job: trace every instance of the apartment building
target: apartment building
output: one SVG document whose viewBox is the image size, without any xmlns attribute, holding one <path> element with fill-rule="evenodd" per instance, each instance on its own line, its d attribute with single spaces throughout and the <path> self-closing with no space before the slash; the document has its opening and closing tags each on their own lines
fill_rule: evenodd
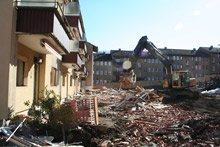
<svg viewBox="0 0 220 147">
<path fill-rule="evenodd" d="M 92 86 L 92 78 L 93 68 L 86 69 L 86 67 L 93 65 L 93 52 L 98 50 L 98 48 L 87 41 L 82 17 L 78 0 L 73 1 L 63 0 L 48 0 L 44 2 L 41 0 L 13 0 L 15 1 L 2 0 L 0 3 L 0 15 L 2 19 L 0 23 L 2 27 L 1 28 L 0 45 L 1 43 L 0 56 L 1 63 L 0 70 L 1 83 L 0 90 L 0 98 L 2 102 L 0 105 L 0 119 L 4 118 L 8 118 L 12 115 L 19 114 L 26 114 L 28 109 L 23 103 L 27 101 L 34 102 L 40 97 L 39 93 L 46 88 L 49 90 L 53 90 L 56 94 L 60 95 L 62 99 L 70 97 L 82 90 Z"/>
<path fill-rule="evenodd" d="M 201 47 L 198 49 L 189 50 L 183 49 L 166 49 L 168 48 L 159 49 L 162 53 L 165 56 L 169 59 L 173 66 L 173 70 L 180 71 L 190 71 L 190 77 L 196 78 L 196 83 L 205 82 L 205 76 L 212 74 L 220 74 L 220 53 L 218 48 L 208 47 Z M 163 64 L 156 58 L 148 52 L 144 51 L 138 59 L 136 64 L 135 71 L 137 78 L 137 84 L 145 87 L 154 86 L 162 86 L 165 76 L 165 68 Z M 120 72 L 122 72 L 122 65 L 124 61 L 128 60 L 131 55 L 132 57 L 132 51 L 125 51 L 120 49 L 118 50 L 111 50 L 110 54 L 112 57 L 112 82 L 118 82 L 120 77 Z M 97 64 L 94 64 L 94 69 L 96 69 Z M 101 74 L 96 79 L 102 78 Z"/>
<path fill-rule="evenodd" d="M 112 58 L 111 54 L 107 54 L 103 53 L 104 54 L 96 54 L 95 56 L 94 63 L 93 67 L 94 65 L 94 76 L 93 81 L 94 79 L 93 83 L 97 84 L 110 83 L 112 82 Z"/>
</svg>

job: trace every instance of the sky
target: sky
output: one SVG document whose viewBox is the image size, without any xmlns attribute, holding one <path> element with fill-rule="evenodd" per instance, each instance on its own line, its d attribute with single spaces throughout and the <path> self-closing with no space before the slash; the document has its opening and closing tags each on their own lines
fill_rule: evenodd
<svg viewBox="0 0 220 147">
<path fill-rule="evenodd" d="M 158 48 L 163 48 L 165 47 L 175 49 L 190 49 L 202 47 L 208 47 L 212 45 L 215 47 L 220 47 L 220 0 L 80 0 L 80 6 L 87 38 L 87 41 L 99 47 L 99 51 L 109 52 L 111 50 L 116 50 L 120 48 L 123 50 L 133 50 L 141 37 L 147 35 L 149 40 L 153 42 Z"/>
</svg>

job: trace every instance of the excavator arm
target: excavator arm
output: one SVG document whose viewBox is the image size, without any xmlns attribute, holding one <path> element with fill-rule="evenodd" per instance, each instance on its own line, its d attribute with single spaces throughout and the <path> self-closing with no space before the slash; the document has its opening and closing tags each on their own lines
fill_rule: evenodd
<svg viewBox="0 0 220 147">
<path fill-rule="evenodd" d="M 156 58 L 165 66 L 166 74 L 166 78 L 168 81 L 168 86 L 171 87 L 172 87 L 172 68 L 173 70 L 172 63 L 160 52 L 162 51 L 158 50 L 156 46 L 150 41 L 150 39 L 149 41 L 147 36 L 143 36 L 139 41 L 130 58 L 130 60 L 132 64 L 132 68 L 134 68 L 136 64 L 137 60 L 140 56 L 141 52 L 145 49 L 147 50 Z"/>
</svg>

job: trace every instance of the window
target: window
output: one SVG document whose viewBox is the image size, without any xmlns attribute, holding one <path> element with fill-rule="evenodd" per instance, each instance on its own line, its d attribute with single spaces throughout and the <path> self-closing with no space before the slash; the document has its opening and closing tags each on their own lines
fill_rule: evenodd
<svg viewBox="0 0 220 147">
<path fill-rule="evenodd" d="M 158 68 L 155 68 L 155 71 L 158 72 Z"/>
<path fill-rule="evenodd" d="M 199 58 L 195 57 L 195 61 L 198 61 L 198 59 Z"/>
<path fill-rule="evenodd" d="M 138 72 L 138 77 L 141 77 L 141 72 Z"/>
<path fill-rule="evenodd" d="M 169 60 L 169 56 L 167 56 L 168 61 Z"/>
<path fill-rule="evenodd" d="M 109 74 L 108 73 L 105 69 L 104 74 L 105 75 Z"/>
<path fill-rule="evenodd" d="M 212 57 L 212 63 L 215 63 L 215 57 Z"/>
<path fill-rule="evenodd" d="M 144 67 L 144 72 L 147 72 L 146 67 Z"/>
<path fill-rule="evenodd" d="M 200 56 L 199 59 L 200 62 L 202 60 Z"/>
<path fill-rule="evenodd" d="M 108 65 L 111 66 L 111 62 L 109 60 Z"/>
<path fill-rule="evenodd" d="M 162 72 L 162 68 L 160 68 L 159 71 Z"/>
<path fill-rule="evenodd" d="M 202 69 L 204 70 L 205 69 L 205 65 L 202 65 Z"/>
<path fill-rule="evenodd" d="M 189 64 L 189 60 L 186 60 L 186 66 L 190 65 Z"/>
<path fill-rule="evenodd" d="M 180 58 L 181 61 L 183 59 L 181 55 Z"/>
<path fill-rule="evenodd" d="M 100 80 L 100 83 L 103 84 L 103 80 Z"/>
<path fill-rule="evenodd" d="M 71 74 L 70 79 L 70 86 L 72 86 L 72 84 L 73 76 Z"/>
<path fill-rule="evenodd" d="M 148 63 L 151 63 L 151 59 L 148 59 Z"/>
<path fill-rule="evenodd" d="M 155 77 L 155 80 L 158 80 L 158 77 Z"/>
<path fill-rule="evenodd" d="M 176 65 L 176 67 L 179 71 L 179 65 Z"/>
<path fill-rule="evenodd" d="M 215 66 L 212 66 L 212 71 L 215 71 Z"/>
<path fill-rule="evenodd" d="M 107 80 L 104 80 L 104 83 L 107 83 Z"/>
<path fill-rule="evenodd" d="M 56 86 L 57 84 L 57 80 L 58 82 L 57 77 L 58 77 L 57 74 L 57 69 L 52 67 L 51 72 L 51 86 Z"/>
<path fill-rule="evenodd" d="M 103 66 L 103 61 L 102 62 L 101 60 L 100 65 Z"/>
<path fill-rule="evenodd" d="M 192 65 L 192 69 L 194 70 L 194 65 Z"/>
<path fill-rule="evenodd" d="M 152 59 L 152 63 L 154 63 L 154 59 Z"/>
<path fill-rule="evenodd" d="M 158 59 L 155 59 L 155 63 L 158 63 Z"/>
<path fill-rule="evenodd" d="M 179 60 L 179 56 L 177 56 L 176 59 Z"/>
<path fill-rule="evenodd" d="M 99 61 L 96 61 L 96 65 L 99 66 Z"/>
<path fill-rule="evenodd" d="M 159 80 L 163 80 L 163 78 L 161 77 L 159 77 Z"/>
<path fill-rule="evenodd" d="M 140 67 L 141 69 L 141 63 L 139 62 L 137 64 L 139 69 Z"/>
<path fill-rule="evenodd" d="M 148 62 L 146 61 L 148 60 L 144 59 L 144 63 Z"/>
<path fill-rule="evenodd" d="M 124 62 L 125 61 L 128 59 L 124 58 Z"/>
<path fill-rule="evenodd" d="M 100 83 L 99 82 L 99 80 L 96 80 L 96 84 Z"/>
<path fill-rule="evenodd" d="M 218 58 L 220 58 L 220 54 L 218 54 Z"/>
<path fill-rule="evenodd" d="M 154 79 L 154 77 L 152 77 L 152 82 Z"/>
<path fill-rule="evenodd" d="M 175 56 L 173 56 L 173 60 L 175 60 Z"/>
<path fill-rule="evenodd" d="M 103 75 L 103 71 L 100 71 L 100 75 Z"/>
<path fill-rule="evenodd" d="M 154 68 L 152 68 L 152 72 L 154 72 Z"/>
<path fill-rule="evenodd" d="M 183 69 L 183 65 L 180 65 L 180 69 Z"/>
<path fill-rule="evenodd" d="M 148 76 L 148 80 L 151 80 L 150 76 Z"/>
<path fill-rule="evenodd" d="M 106 62 L 105 60 L 104 65 L 107 66 L 107 61 Z"/>
<path fill-rule="evenodd" d="M 202 65 L 199 65 L 199 70 L 202 70 Z"/>
<path fill-rule="evenodd" d="M 24 86 L 24 74 L 25 66 L 25 62 L 21 61 L 22 60 L 17 60 L 17 78 L 16 85 L 19 86 Z"/>
<path fill-rule="evenodd" d="M 117 69 L 114 71 L 119 72 L 119 68 L 115 68 Z"/>
<path fill-rule="evenodd" d="M 120 59 L 115 59 L 116 62 L 120 62 Z"/>
<path fill-rule="evenodd" d="M 194 57 L 192 57 L 192 61 L 194 61 Z"/>
<path fill-rule="evenodd" d="M 198 69 L 198 65 L 195 65 L 195 69 L 197 70 Z"/>
<path fill-rule="evenodd" d="M 111 75 L 111 71 L 108 71 L 108 75 Z"/>
<path fill-rule="evenodd" d="M 99 75 L 99 71 L 97 69 L 96 74 L 97 75 Z"/>
<path fill-rule="evenodd" d="M 150 66 L 148 69 L 148 72 L 151 72 Z"/>
</svg>

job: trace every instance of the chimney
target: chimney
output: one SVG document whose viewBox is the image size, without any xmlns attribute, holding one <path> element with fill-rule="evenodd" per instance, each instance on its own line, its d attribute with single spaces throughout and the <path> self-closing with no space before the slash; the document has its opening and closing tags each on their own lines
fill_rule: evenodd
<svg viewBox="0 0 220 147">
<path fill-rule="evenodd" d="M 121 51 L 121 48 L 119 48 L 119 51 Z"/>
<path fill-rule="evenodd" d="M 213 48 L 213 45 L 211 45 L 209 49 L 210 50 L 214 49 Z"/>
<path fill-rule="evenodd" d="M 168 47 L 164 47 L 165 51 L 167 48 Z"/>
</svg>

